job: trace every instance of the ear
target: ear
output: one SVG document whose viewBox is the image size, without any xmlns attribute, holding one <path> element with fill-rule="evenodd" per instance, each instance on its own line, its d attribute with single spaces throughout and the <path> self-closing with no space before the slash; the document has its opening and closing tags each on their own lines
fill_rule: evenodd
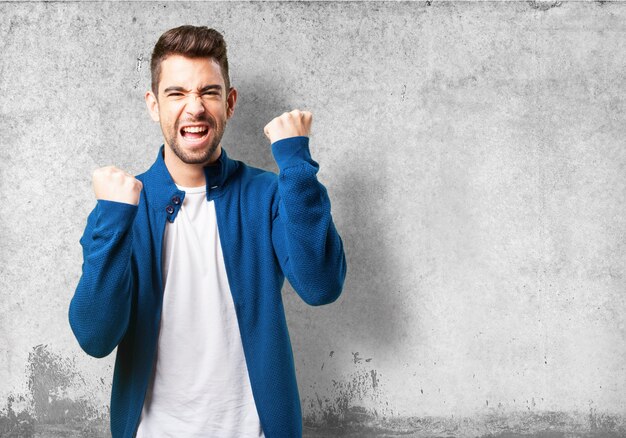
<svg viewBox="0 0 626 438">
<path fill-rule="evenodd" d="M 234 113 L 234 111 L 236 104 L 238 93 L 237 95 L 237 90 L 233 87 L 231 87 L 228 94 L 227 99 L 227 118 L 230 119 Z"/>
<path fill-rule="evenodd" d="M 145 95 L 145 99 L 148 110 L 153 121 L 158 122 L 160 121 L 159 110 L 158 102 L 156 97 L 152 91 L 147 91 Z"/>
</svg>

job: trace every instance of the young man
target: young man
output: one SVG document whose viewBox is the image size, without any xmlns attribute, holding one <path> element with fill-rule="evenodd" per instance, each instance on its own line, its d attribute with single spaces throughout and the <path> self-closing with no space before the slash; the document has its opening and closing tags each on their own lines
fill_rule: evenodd
<svg viewBox="0 0 626 438">
<path fill-rule="evenodd" d="M 279 175 L 250 166 L 228 157 L 220 142 L 228 120 L 232 117 L 238 93 L 230 84 L 226 48 L 221 33 L 205 27 L 182 26 L 165 32 L 156 44 L 151 61 L 152 89 L 144 96 L 152 119 L 159 122 L 165 139 L 151 168 L 136 178 L 112 166 L 95 170 L 92 179 L 97 202 L 81 239 L 83 250 L 83 272 L 69 308 L 70 325 L 82 349 L 93 357 L 104 357 L 117 348 L 110 409 L 112 436 L 149 438 L 170 437 L 301 437 L 301 411 L 292 353 L 281 296 L 285 275 L 304 301 L 314 306 L 333 302 L 341 293 L 347 268 L 342 243 L 333 223 L 327 191 L 317 180 L 318 165 L 310 156 L 308 140 L 312 117 L 309 112 L 294 110 L 272 120 L 264 129 L 279 169 Z"/>
</svg>

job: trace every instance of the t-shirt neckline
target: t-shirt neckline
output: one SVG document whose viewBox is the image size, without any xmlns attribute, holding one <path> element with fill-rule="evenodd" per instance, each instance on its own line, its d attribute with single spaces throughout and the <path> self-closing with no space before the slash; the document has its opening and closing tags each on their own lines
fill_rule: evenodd
<svg viewBox="0 0 626 438">
<path fill-rule="evenodd" d="M 188 194 L 205 193 L 206 193 L 206 185 L 204 185 L 196 187 L 187 187 L 176 184 L 177 188 L 182 191 L 183 191 Z"/>
</svg>

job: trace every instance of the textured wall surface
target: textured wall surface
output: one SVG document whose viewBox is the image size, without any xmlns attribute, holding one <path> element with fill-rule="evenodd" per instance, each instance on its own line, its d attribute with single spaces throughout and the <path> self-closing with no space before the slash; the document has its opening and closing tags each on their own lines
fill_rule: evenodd
<svg viewBox="0 0 626 438">
<path fill-rule="evenodd" d="M 82 268 L 79 238 L 94 201 L 90 183 L 92 169 L 109 163 L 138 174 L 151 164 L 162 141 L 159 127 L 149 119 L 142 97 L 149 84 L 149 57 L 161 32 L 184 23 L 209 25 L 223 32 L 229 46 L 232 81 L 240 94 L 239 104 L 222 143 L 232 157 L 276 171 L 262 128 L 275 115 L 297 107 L 311 110 L 315 117 L 311 146 L 332 201 L 334 219 L 346 247 L 349 271 L 343 296 L 331 306 L 307 308 L 287 285 L 284 294 L 305 417 L 305 436 L 448 436 L 516 436 L 583 437 L 626 436 L 626 119 L 626 4 L 607 2 L 430 2 L 412 3 L 245 3 L 62 2 L 0 3 L 0 436 L 57 437 L 108 437 L 108 404 L 114 354 L 104 359 L 90 358 L 80 350 L 67 323 L 67 309 Z"/>
</svg>

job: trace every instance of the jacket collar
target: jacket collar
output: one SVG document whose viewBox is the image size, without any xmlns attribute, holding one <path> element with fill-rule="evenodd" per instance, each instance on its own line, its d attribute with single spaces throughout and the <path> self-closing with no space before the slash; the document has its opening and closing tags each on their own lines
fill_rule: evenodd
<svg viewBox="0 0 626 438">
<path fill-rule="evenodd" d="M 161 145 L 155 162 L 144 175 L 143 181 L 145 194 L 149 205 L 157 211 L 167 215 L 168 221 L 173 222 L 182 204 L 185 195 L 184 191 L 178 189 L 171 176 L 164 161 L 164 145 Z M 203 168 L 206 180 L 206 192 L 207 200 L 211 200 L 221 195 L 228 184 L 229 177 L 239 168 L 239 162 L 228 157 L 226 151 L 222 146 L 220 156 L 216 162 Z"/>
</svg>

